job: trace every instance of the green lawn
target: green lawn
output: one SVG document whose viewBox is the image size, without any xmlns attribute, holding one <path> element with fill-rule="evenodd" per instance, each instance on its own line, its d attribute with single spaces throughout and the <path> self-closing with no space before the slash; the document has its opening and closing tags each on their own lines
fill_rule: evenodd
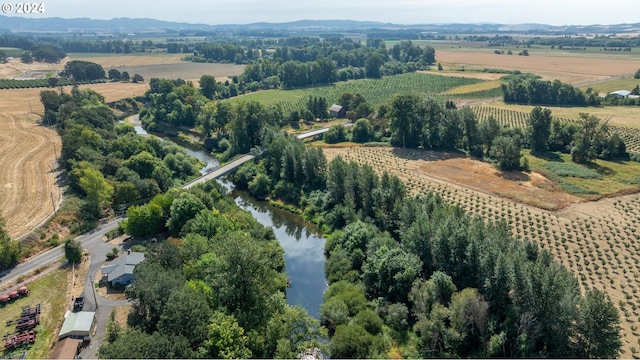
<svg viewBox="0 0 640 360">
<path fill-rule="evenodd" d="M 613 161 L 597 160 L 590 164 L 584 165 L 575 164 L 571 160 L 571 155 L 557 152 L 549 153 L 542 156 L 533 156 L 527 149 L 524 153 L 532 170 L 538 171 L 549 178 L 558 182 L 567 192 L 589 199 L 593 199 L 620 193 L 625 193 L 640 190 L 640 163 L 632 161 Z"/>
<path fill-rule="evenodd" d="M 1 51 L 5 52 L 8 57 L 20 57 L 23 53 L 25 51 L 19 48 L 9 47 L 0 47 L 0 51 Z"/>
<path fill-rule="evenodd" d="M 14 302 L 7 305 L 0 310 L 0 326 L 5 326 L 6 321 L 18 318 L 23 306 L 34 306 L 39 303 L 41 306 L 40 325 L 36 326 L 36 342 L 27 351 L 27 359 L 44 359 L 48 357 L 51 348 L 57 338 L 57 332 L 64 319 L 65 305 L 67 286 L 67 269 L 61 269 L 53 272 L 32 283 L 27 285 L 32 293 L 27 297 L 18 299 Z M 8 332 L 14 331 L 14 326 L 6 326 L 2 331 L 2 335 Z M 20 354 L 24 348 L 20 348 L 13 353 Z M 12 352 L 3 352 L 5 356 L 12 354 Z"/>
</svg>

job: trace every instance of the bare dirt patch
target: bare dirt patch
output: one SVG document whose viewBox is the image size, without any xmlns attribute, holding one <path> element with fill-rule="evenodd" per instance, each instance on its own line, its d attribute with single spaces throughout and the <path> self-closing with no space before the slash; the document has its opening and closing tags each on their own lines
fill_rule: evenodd
<svg viewBox="0 0 640 360">
<path fill-rule="evenodd" d="M 7 223 L 7 229 L 10 235 L 14 238 L 26 233 L 50 215 L 59 203 L 62 195 L 59 180 L 60 173 L 56 159 L 61 150 L 61 140 L 55 130 L 37 124 L 38 117 L 34 115 L 8 115 L 0 109 L 0 168 L 4 170 L 0 171 L 0 209 Z M 7 99 L 3 97 L 2 103 Z"/>
<path fill-rule="evenodd" d="M 13 79 L 24 75 L 30 72 L 51 72 L 56 74 L 63 69 L 64 65 L 62 64 L 54 64 L 38 62 L 34 62 L 30 64 L 26 64 L 22 63 L 19 59 L 14 59 L 4 64 L 0 64 L 0 79 Z"/>
<path fill-rule="evenodd" d="M 409 175 L 400 175 L 401 178 L 417 176 L 437 179 L 489 194 L 503 197 L 543 209 L 552 210 L 560 209 L 572 203 L 583 201 L 583 199 L 563 192 L 560 186 L 537 172 L 499 171 L 492 164 L 464 157 L 457 154 L 443 152 L 385 148 L 376 148 L 377 151 L 389 152 L 391 156 L 400 158 L 404 160 L 403 167 L 409 171 Z M 338 155 L 345 156 L 345 154 L 354 149 L 347 147 L 324 148 L 327 158 L 332 158 Z"/>
</svg>

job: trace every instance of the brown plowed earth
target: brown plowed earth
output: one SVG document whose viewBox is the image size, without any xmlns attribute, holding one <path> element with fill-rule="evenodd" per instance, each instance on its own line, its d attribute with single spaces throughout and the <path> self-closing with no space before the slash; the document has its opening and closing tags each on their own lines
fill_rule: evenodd
<svg viewBox="0 0 640 360">
<path fill-rule="evenodd" d="M 58 173 L 56 158 L 61 152 L 61 140 L 55 130 L 39 125 L 40 116 L 25 114 L 14 114 L 0 113 L 0 170 L 0 210 L 6 222 L 7 230 L 13 239 L 25 234 L 49 216 L 54 210 L 62 195 L 61 189 L 57 182 Z"/>
</svg>

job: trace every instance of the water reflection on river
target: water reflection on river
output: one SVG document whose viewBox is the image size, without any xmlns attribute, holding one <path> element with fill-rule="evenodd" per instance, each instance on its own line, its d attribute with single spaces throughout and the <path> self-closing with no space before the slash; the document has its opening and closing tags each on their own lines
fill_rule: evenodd
<svg viewBox="0 0 640 360">
<path fill-rule="evenodd" d="M 299 305 L 305 308 L 311 316 L 318 318 L 323 294 L 327 288 L 327 284 L 324 271 L 325 260 L 324 253 L 324 246 L 325 240 L 319 233 L 317 227 L 298 216 L 272 206 L 267 203 L 255 199 L 245 192 L 234 190 L 232 194 L 235 198 L 236 203 L 244 209 L 249 211 L 261 224 L 272 227 L 276 237 L 284 249 L 285 253 L 286 272 L 291 281 L 291 286 L 286 290 L 287 300 L 290 305 Z"/>
</svg>

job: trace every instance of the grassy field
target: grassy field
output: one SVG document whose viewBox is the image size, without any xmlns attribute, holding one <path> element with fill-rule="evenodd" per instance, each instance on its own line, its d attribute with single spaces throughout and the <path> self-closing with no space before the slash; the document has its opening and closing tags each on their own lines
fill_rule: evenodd
<svg viewBox="0 0 640 360">
<path fill-rule="evenodd" d="M 527 151 L 525 155 L 532 170 L 537 171 L 560 184 L 564 190 L 572 194 L 588 199 L 596 199 L 604 197 L 640 191 L 640 163 L 632 161 L 617 161 L 617 162 L 598 160 L 591 164 L 585 165 L 578 165 L 572 162 L 570 154 L 558 153 L 550 153 L 542 157 L 533 156 Z"/>
<path fill-rule="evenodd" d="M 0 47 L 0 51 L 3 51 L 9 57 L 19 57 L 23 54 L 24 50 L 18 48 L 10 47 Z"/>
<path fill-rule="evenodd" d="M 630 77 L 630 78 L 619 79 L 590 85 L 583 85 L 578 87 L 584 91 L 590 87 L 596 91 L 600 93 L 607 93 L 619 90 L 626 90 L 631 91 L 635 86 L 640 85 L 640 79 L 634 79 Z"/>
<path fill-rule="evenodd" d="M 57 339 L 57 335 L 64 318 L 65 306 L 67 287 L 65 286 L 67 279 L 67 269 L 62 269 L 55 271 L 28 285 L 31 293 L 28 297 L 19 299 L 12 303 L 5 306 L 0 313 L 0 326 L 4 326 L 7 320 L 18 318 L 20 314 L 22 306 L 34 306 L 41 303 L 40 325 L 36 327 L 36 343 L 28 349 L 26 358 L 31 359 L 43 359 L 47 358 L 51 348 Z M 7 325 L 3 333 L 13 331 L 13 327 Z M 11 352 L 4 352 L 5 356 L 11 354 Z"/>
<path fill-rule="evenodd" d="M 482 90 L 474 92 L 466 92 L 459 94 L 447 96 L 443 95 L 446 91 L 462 86 L 483 83 L 484 80 L 473 78 L 446 76 L 428 73 L 409 73 L 400 75 L 387 77 L 380 79 L 366 79 L 341 82 L 331 85 L 292 90 L 277 90 L 259 91 L 228 100 L 232 102 L 251 101 L 257 101 L 267 105 L 280 104 L 285 112 L 304 109 L 306 100 L 309 95 L 325 97 L 329 103 L 335 103 L 343 92 L 360 93 L 374 108 L 390 102 L 395 94 L 414 94 L 422 96 L 432 96 L 442 98 L 484 98 L 492 96 L 486 94 L 487 90 Z"/>
</svg>

